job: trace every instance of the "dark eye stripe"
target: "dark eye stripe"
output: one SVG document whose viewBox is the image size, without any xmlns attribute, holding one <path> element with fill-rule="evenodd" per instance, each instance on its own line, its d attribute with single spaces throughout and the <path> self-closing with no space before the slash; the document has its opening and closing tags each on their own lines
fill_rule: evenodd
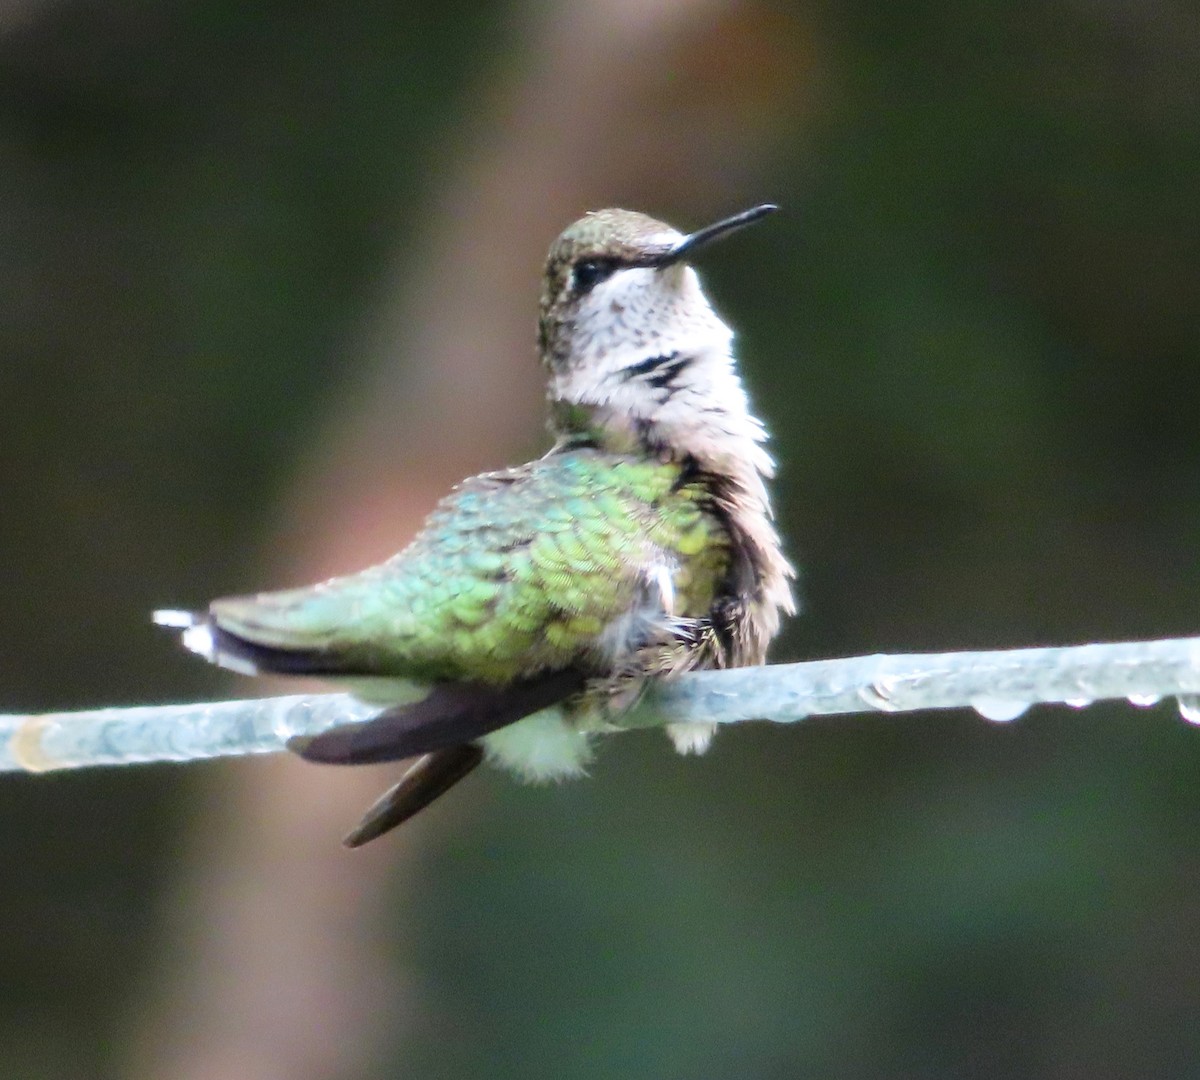
<svg viewBox="0 0 1200 1080">
<path fill-rule="evenodd" d="M 611 259 L 598 258 L 582 260 L 575 264 L 572 273 L 572 280 L 574 288 L 581 293 L 586 293 L 595 286 L 612 275 L 618 268 L 618 263 Z"/>
</svg>

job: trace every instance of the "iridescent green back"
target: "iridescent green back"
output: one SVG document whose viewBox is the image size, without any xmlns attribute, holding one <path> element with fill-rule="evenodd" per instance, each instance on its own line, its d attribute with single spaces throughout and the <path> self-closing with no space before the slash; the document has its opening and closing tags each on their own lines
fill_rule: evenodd
<svg viewBox="0 0 1200 1080">
<path fill-rule="evenodd" d="M 482 475 L 464 482 L 442 501 L 409 547 L 386 563 L 315 587 L 214 602 L 212 613 L 221 627 L 259 644 L 288 649 L 321 650 L 365 674 L 387 674 L 422 680 L 480 680 L 499 683 L 538 672 L 577 664 L 604 675 L 606 659 L 594 647 L 608 623 L 637 605 L 649 572 L 666 564 L 675 564 L 675 616 L 697 618 L 708 613 L 729 564 L 729 540 L 701 482 L 686 479 L 679 465 L 582 449 L 556 453 L 516 469 Z"/>
</svg>

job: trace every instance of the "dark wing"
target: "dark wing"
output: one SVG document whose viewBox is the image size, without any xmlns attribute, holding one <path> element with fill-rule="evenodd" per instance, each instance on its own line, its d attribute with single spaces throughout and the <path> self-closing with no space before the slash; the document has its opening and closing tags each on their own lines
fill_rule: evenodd
<svg viewBox="0 0 1200 1080">
<path fill-rule="evenodd" d="M 345 725 L 314 736 L 297 736 L 289 740 L 288 747 L 309 761 L 333 764 L 373 764 L 403 759 L 467 743 L 551 705 L 582 689 L 587 678 L 581 671 L 566 669 L 498 686 L 475 683 L 444 683 L 434 685 L 420 701 L 387 709 L 370 721 Z"/>
</svg>

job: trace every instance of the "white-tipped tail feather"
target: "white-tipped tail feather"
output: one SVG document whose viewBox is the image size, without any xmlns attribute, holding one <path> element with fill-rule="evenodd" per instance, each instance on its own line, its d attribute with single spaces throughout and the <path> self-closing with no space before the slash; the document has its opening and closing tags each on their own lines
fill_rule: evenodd
<svg viewBox="0 0 1200 1080">
<path fill-rule="evenodd" d="M 196 613 L 177 609 L 159 609 L 152 612 L 151 618 L 153 623 L 160 626 L 177 629 L 187 629 L 194 625 L 197 619 Z"/>
<path fill-rule="evenodd" d="M 219 648 L 210 617 L 207 613 L 199 613 L 176 609 L 160 609 L 152 612 L 152 621 L 157 625 L 172 629 L 181 630 L 180 641 L 185 648 L 210 662 L 240 674 L 253 676 L 259 674 L 258 667 L 247 658 L 233 654 Z"/>
</svg>

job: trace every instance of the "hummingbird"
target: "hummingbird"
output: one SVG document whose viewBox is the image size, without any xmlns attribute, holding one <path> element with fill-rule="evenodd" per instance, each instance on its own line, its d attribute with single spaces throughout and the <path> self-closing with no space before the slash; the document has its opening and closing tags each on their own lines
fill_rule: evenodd
<svg viewBox="0 0 1200 1080">
<path fill-rule="evenodd" d="M 763 423 L 753 414 L 735 363 L 732 332 L 707 300 L 692 262 L 706 247 L 776 210 L 767 203 L 686 234 L 642 213 L 618 209 L 592 211 L 566 228 L 550 247 L 542 280 L 537 343 L 547 379 L 552 449 L 533 462 L 465 479 L 442 500 L 407 547 L 385 562 L 308 587 L 216 599 L 204 611 L 157 610 L 154 621 L 180 631 L 184 647 L 237 672 L 329 677 L 383 710 L 373 719 L 290 740 L 288 747 L 309 761 L 347 765 L 418 759 L 342 841 L 358 847 L 412 817 L 487 759 L 532 782 L 578 776 L 591 761 L 595 735 L 614 730 L 647 683 L 692 670 L 761 664 L 783 614 L 793 614 L 792 568 L 783 553 L 765 483 L 775 472 Z M 703 753 L 716 726 L 693 721 L 667 727 L 680 753 Z"/>
</svg>

